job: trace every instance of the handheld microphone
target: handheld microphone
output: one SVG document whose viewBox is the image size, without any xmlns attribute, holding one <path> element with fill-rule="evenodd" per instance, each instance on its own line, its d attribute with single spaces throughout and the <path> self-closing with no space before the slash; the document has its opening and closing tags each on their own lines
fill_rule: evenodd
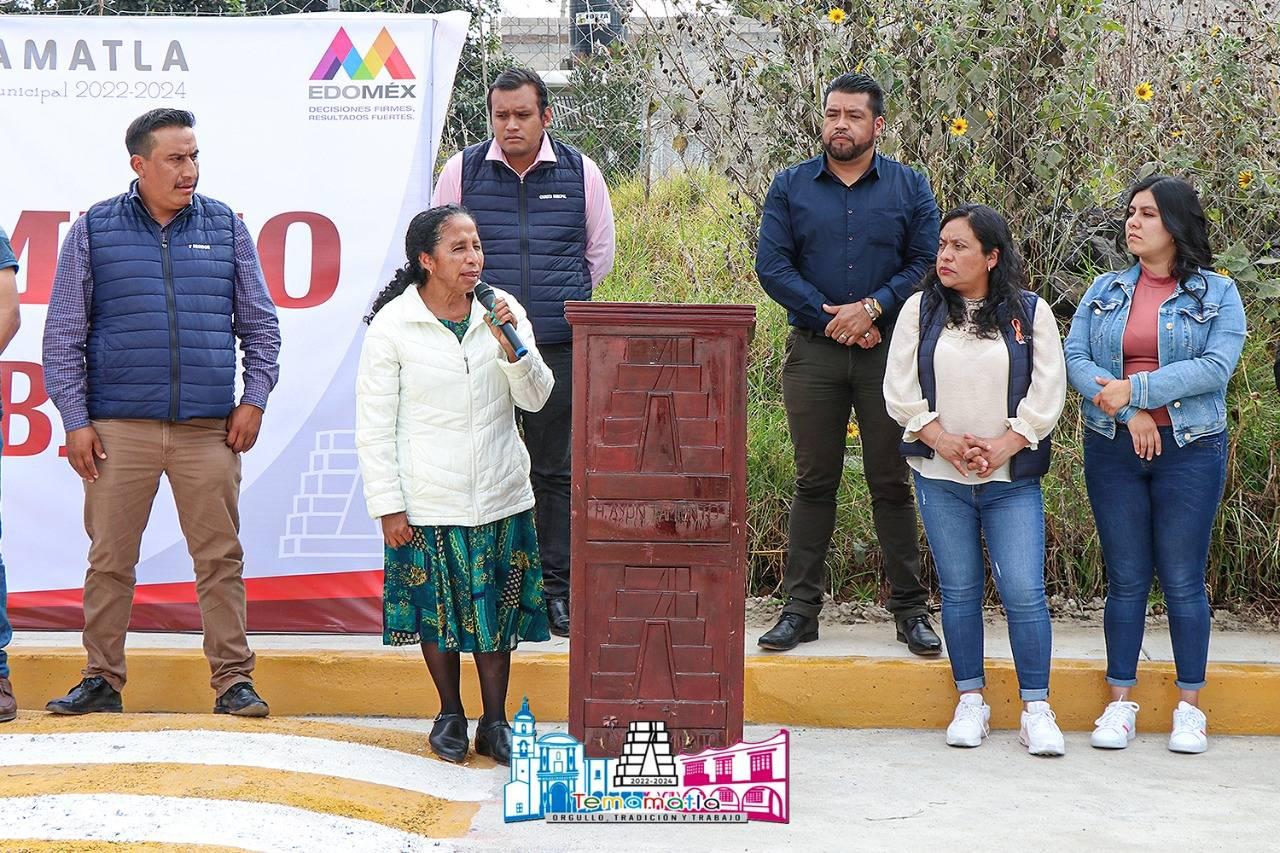
<svg viewBox="0 0 1280 853">
<path fill-rule="evenodd" d="M 473 290 L 475 296 L 486 310 L 492 311 L 496 301 L 496 296 L 492 287 L 483 281 L 478 281 Z M 511 345 L 515 353 L 517 360 L 527 354 L 527 348 L 523 345 L 514 328 L 510 322 L 505 322 L 499 327 L 504 336 Z"/>
</svg>

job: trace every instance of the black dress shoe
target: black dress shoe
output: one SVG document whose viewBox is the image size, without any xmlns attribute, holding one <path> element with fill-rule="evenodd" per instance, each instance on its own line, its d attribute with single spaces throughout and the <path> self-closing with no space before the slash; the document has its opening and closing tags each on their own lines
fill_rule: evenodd
<svg viewBox="0 0 1280 853">
<path fill-rule="evenodd" d="M 783 651 L 795 648 L 800 643 L 818 640 L 818 626 L 816 618 L 808 617 L 794 612 L 784 612 L 779 618 L 775 626 L 759 638 L 758 645 L 766 649 Z"/>
<path fill-rule="evenodd" d="M 512 732 L 508 723 L 504 720 L 487 723 L 481 721 L 478 725 L 475 741 L 475 747 L 477 754 L 489 756 L 500 764 L 509 766 L 510 762 L 512 746 Z"/>
<path fill-rule="evenodd" d="M 122 712 L 122 701 L 120 692 L 111 687 L 101 676 L 85 677 L 62 698 L 51 700 L 46 706 L 46 711 L 63 715 L 79 715 L 97 712 L 105 712 L 118 713 Z"/>
<path fill-rule="evenodd" d="M 215 714 L 227 714 L 248 717 L 267 717 L 269 712 L 267 703 L 259 697 L 251 683 L 246 681 L 234 684 L 218 697 L 213 710 Z"/>
<path fill-rule="evenodd" d="M 916 655 L 929 656 L 940 654 L 942 647 L 942 641 L 932 628 L 927 616 L 920 615 L 906 619 L 897 629 L 897 640 L 907 644 L 910 651 Z"/>
<path fill-rule="evenodd" d="M 437 756 L 449 762 L 458 763 L 464 761 L 467 756 L 469 746 L 467 718 L 462 714 L 440 714 L 436 718 L 429 737 L 430 748 Z"/>
<path fill-rule="evenodd" d="M 553 635 L 568 638 L 570 630 L 569 603 L 567 599 L 556 597 L 548 597 L 547 604 L 550 630 Z"/>
</svg>

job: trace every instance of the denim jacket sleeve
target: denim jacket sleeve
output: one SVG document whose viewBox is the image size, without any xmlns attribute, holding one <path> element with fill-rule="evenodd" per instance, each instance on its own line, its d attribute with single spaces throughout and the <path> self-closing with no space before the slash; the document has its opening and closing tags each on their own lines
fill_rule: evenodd
<svg viewBox="0 0 1280 853">
<path fill-rule="evenodd" d="M 784 307 L 816 328 L 824 328 L 831 319 L 824 311 L 822 305 L 828 301 L 819 290 L 800 273 L 796 263 L 797 243 L 793 231 L 786 184 L 789 173 L 784 171 L 774 178 L 767 195 L 763 210 L 755 267 L 760 282 L 767 294 Z"/>
<path fill-rule="evenodd" d="M 1142 409 L 1158 408 L 1185 396 L 1192 396 L 1225 389 L 1239 361 L 1246 334 L 1246 321 L 1242 301 L 1235 283 L 1231 281 L 1223 292 L 1218 315 L 1212 319 L 1204 351 L 1197 357 L 1175 361 L 1154 371 L 1136 373 L 1132 378 L 1131 404 Z"/>
<path fill-rule="evenodd" d="M 1118 379 L 1113 373 L 1096 362 L 1091 343 L 1091 330 L 1092 316 L 1088 308 L 1095 297 L 1115 279 L 1115 273 L 1106 273 L 1096 278 L 1082 297 L 1074 315 L 1064 346 L 1068 383 L 1086 400 L 1091 400 L 1101 388 L 1095 380 L 1100 377 L 1106 379 Z M 1114 418 L 1120 423 L 1127 423 L 1140 409 L 1132 403 L 1120 410 Z"/>
</svg>

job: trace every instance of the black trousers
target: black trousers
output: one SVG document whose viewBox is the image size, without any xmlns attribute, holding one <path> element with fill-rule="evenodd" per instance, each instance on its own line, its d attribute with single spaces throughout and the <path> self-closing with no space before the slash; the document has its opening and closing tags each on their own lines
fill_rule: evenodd
<svg viewBox="0 0 1280 853">
<path fill-rule="evenodd" d="M 572 407 L 572 343 L 539 345 L 540 354 L 553 373 L 555 384 L 548 401 L 539 412 L 517 411 L 527 449 L 531 458 L 531 481 L 535 497 L 535 520 L 544 577 L 544 595 L 549 598 L 568 598 L 570 574 L 570 512 Z"/>
<path fill-rule="evenodd" d="M 909 469 L 898 449 L 902 429 L 886 412 L 882 391 L 891 329 L 881 344 L 869 350 L 843 346 L 820 334 L 793 328 L 788 340 L 783 372 L 783 397 L 795 454 L 796 486 L 789 521 L 789 543 L 784 584 L 787 600 L 782 611 L 817 617 L 826 585 L 825 562 L 834 530 L 837 492 L 844 467 L 847 427 L 852 409 L 861 435 L 864 471 L 871 496 L 873 519 L 891 592 L 887 607 L 898 622 L 927 612 L 927 594 L 921 583 L 916 511 L 909 483 Z"/>
</svg>

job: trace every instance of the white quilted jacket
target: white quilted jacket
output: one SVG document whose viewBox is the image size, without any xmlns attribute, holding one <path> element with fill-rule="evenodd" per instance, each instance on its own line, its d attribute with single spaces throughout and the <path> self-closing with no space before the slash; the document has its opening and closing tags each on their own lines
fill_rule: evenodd
<svg viewBox="0 0 1280 853">
<path fill-rule="evenodd" d="M 485 309 L 474 299 L 469 325 L 462 342 L 427 309 L 416 290 L 410 287 L 376 314 L 363 343 L 356 393 L 356 443 L 369 514 L 375 518 L 405 510 L 411 525 L 482 525 L 534 507 L 529 456 L 515 426 L 514 406 L 533 412 L 543 408 L 555 379 L 537 350 L 526 312 L 510 294 L 494 289 L 507 300 L 528 353 L 517 362 L 509 364 L 483 320 Z"/>
</svg>

